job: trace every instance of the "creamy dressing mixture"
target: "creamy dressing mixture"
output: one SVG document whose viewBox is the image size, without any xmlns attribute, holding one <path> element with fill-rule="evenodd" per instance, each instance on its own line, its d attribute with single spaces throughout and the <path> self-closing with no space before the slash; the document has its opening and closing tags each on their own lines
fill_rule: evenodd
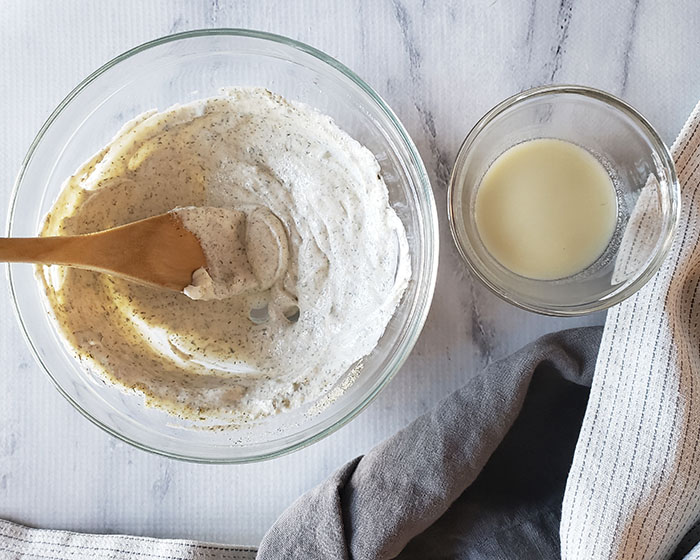
<svg viewBox="0 0 700 560">
<path fill-rule="evenodd" d="M 172 211 L 186 228 L 198 238 L 208 265 L 194 272 L 191 284 L 184 289 L 184 294 L 193 299 L 224 299 L 237 295 L 269 289 L 285 273 L 288 263 L 288 244 L 284 227 L 269 209 L 262 207 L 251 207 L 244 211 L 239 209 L 207 207 L 176 208 Z"/>
<path fill-rule="evenodd" d="M 41 230 L 41 235 L 64 235 L 94 232 L 176 209 L 184 223 L 201 241 L 209 265 L 194 276 L 187 295 L 153 289 L 99 273 L 57 266 L 38 269 L 53 317 L 68 346 L 86 366 L 117 385 L 144 395 L 147 403 L 188 418 L 243 420 L 265 416 L 319 397 L 335 383 L 352 364 L 372 350 L 383 333 L 412 275 L 404 226 L 388 203 L 388 194 L 375 156 L 337 127 L 331 119 L 300 103 L 290 102 L 263 89 L 234 88 L 224 95 L 142 115 L 123 126 L 112 142 L 68 180 Z"/>
</svg>

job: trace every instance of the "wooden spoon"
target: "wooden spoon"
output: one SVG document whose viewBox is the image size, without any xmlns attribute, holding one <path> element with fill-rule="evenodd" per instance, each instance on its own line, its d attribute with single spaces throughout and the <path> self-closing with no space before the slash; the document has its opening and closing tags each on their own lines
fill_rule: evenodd
<svg viewBox="0 0 700 560">
<path fill-rule="evenodd" d="M 166 213 L 118 227 L 86 235 L 28 238 L 0 238 L 0 262 L 25 262 L 43 264 L 57 264 L 106 273 L 117 276 L 142 284 L 177 291 L 181 291 L 191 283 L 193 272 L 205 266 L 207 261 L 199 241 L 195 235 L 184 227 L 179 217 L 172 213 Z"/>
</svg>

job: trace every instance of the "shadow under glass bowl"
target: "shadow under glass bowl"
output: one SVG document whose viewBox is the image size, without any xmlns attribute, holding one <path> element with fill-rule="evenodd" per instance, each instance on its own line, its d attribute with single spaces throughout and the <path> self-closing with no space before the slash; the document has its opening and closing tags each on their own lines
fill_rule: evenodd
<svg viewBox="0 0 700 560">
<path fill-rule="evenodd" d="M 339 126 L 375 154 L 388 189 L 390 202 L 405 225 L 409 246 L 413 276 L 401 302 L 375 349 L 362 360 L 362 368 L 350 369 L 341 376 L 335 387 L 346 385 L 339 396 L 325 397 L 243 428 L 217 432 L 194 429 L 189 422 L 144 405 L 141 396 L 124 393 L 81 368 L 52 325 L 32 265 L 14 264 L 8 266 L 9 285 L 19 321 L 33 352 L 62 394 L 84 415 L 111 434 L 142 449 L 180 459 L 203 462 L 239 463 L 271 458 L 301 448 L 333 432 L 358 414 L 392 378 L 412 350 L 426 318 L 435 286 L 438 257 L 438 235 L 436 209 L 427 173 L 412 140 L 390 108 L 372 89 L 346 67 L 316 49 L 280 36 L 247 30 L 217 29 L 188 32 L 165 37 L 134 48 L 104 65 L 78 85 L 51 115 L 30 147 L 17 179 L 11 202 L 7 232 L 12 237 L 36 236 L 63 183 L 80 165 L 107 144 L 125 122 L 149 109 L 166 107 L 215 95 L 226 86 L 262 86 L 293 100 L 301 101 L 332 117 Z M 348 376 L 358 374 L 356 379 L 350 384 Z"/>
<path fill-rule="evenodd" d="M 458 153 L 448 188 L 448 216 L 453 237 L 459 251 L 473 272 L 486 286 L 503 299 L 526 310 L 554 316 L 575 316 L 603 310 L 622 301 L 640 289 L 660 267 L 670 248 L 680 211 L 680 190 L 673 162 L 668 149 L 653 128 L 641 114 L 625 102 L 603 91 L 581 86 L 561 85 L 535 88 L 506 99 L 481 118 L 467 136 Z M 484 174 L 499 156 L 515 145 L 538 138 L 552 138 L 570 142 L 588 150 L 606 169 L 612 180 L 617 204 L 615 231 L 604 252 L 586 269 L 574 275 L 554 280 L 537 280 L 516 274 L 499 263 L 487 250 L 476 227 L 475 212 L 476 195 Z"/>
</svg>

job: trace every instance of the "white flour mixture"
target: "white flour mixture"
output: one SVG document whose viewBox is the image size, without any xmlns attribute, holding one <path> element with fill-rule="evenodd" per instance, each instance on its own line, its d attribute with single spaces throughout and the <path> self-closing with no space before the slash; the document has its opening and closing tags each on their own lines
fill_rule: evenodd
<svg viewBox="0 0 700 560">
<path fill-rule="evenodd" d="M 406 289 L 411 273 L 406 234 L 402 223 L 388 203 L 387 189 L 379 175 L 380 167 L 371 153 L 341 130 L 326 115 L 261 89 L 232 89 L 224 95 L 142 115 L 123 126 L 112 142 L 67 181 L 40 234 L 63 235 L 93 232 L 184 207 L 210 207 L 242 210 L 228 216 L 249 229 L 269 209 L 283 227 L 283 244 L 288 252 L 284 270 L 263 270 L 268 258 L 262 250 L 247 255 L 255 289 L 227 297 L 230 293 L 213 293 L 195 279 L 192 297 L 223 298 L 194 300 L 186 295 L 153 289 L 101 274 L 56 266 L 40 268 L 39 275 L 60 334 L 84 365 L 120 387 L 143 394 L 149 404 L 185 417 L 244 421 L 296 406 L 322 395 L 353 363 L 373 350 Z M 192 230 L 217 228 L 215 219 L 202 215 L 189 226 Z"/>
</svg>

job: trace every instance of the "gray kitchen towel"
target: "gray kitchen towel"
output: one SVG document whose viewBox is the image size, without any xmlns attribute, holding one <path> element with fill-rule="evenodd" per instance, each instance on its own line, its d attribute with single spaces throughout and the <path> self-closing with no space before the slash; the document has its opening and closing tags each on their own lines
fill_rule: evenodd
<svg viewBox="0 0 700 560">
<path fill-rule="evenodd" d="M 595 366 L 602 329 L 590 327 L 548 335 L 503 360 L 494 363 L 434 409 L 361 457 L 349 462 L 319 486 L 301 497 L 285 511 L 265 536 L 257 555 L 258 560 L 302 558 L 307 559 L 384 559 L 467 558 L 472 559 L 559 558 L 558 531 L 562 497 Z"/>
</svg>

